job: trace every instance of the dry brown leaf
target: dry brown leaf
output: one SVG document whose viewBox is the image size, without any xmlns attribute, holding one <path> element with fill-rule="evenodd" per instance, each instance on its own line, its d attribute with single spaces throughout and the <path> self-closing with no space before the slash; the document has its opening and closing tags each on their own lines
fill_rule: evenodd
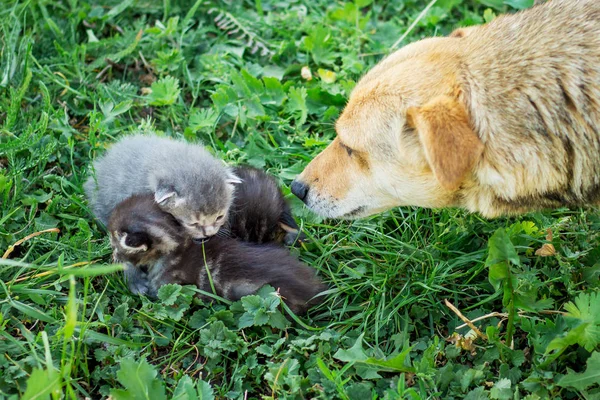
<svg viewBox="0 0 600 400">
<path fill-rule="evenodd" d="M 555 247 L 550 243 L 546 243 L 542 245 L 542 247 L 537 250 L 536 249 L 535 255 L 543 257 L 554 256 L 556 253 Z M 553 237 L 552 231 L 549 228 L 547 231 L 546 240 L 548 241 L 552 241 Z"/>
<path fill-rule="evenodd" d="M 477 334 L 471 330 L 464 336 L 456 332 L 455 332 L 447 339 L 450 343 L 454 344 L 456 347 L 469 352 L 473 355 L 477 354 L 476 353 L 476 348 L 473 342 L 477 338 Z"/>
</svg>

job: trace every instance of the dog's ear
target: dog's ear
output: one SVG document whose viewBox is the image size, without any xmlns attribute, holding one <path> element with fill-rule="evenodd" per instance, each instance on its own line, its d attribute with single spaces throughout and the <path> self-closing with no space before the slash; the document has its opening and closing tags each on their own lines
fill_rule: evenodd
<svg viewBox="0 0 600 400">
<path fill-rule="evenodd" d="M 471 34 L 473 30 L 476 26 L 471 26 L 473 27 L 467 27 L 459 28 L 450 33 L 448 37 L 455 38 L 462 38 L 467 36 Z"/>
<path fill-rule="evenodd" d="M 416 108 L 410 108 L 407 112 L 407 124 L 415 129 L 424 148 L 426 158 L 436 178 L 443 187 L 449 190 L 457 190 L 465 178 L 480 158 L 484 148 L 483 144 L 471 127 L 465 107 L 455 99 L 447 96 L 438 96 L 423 106 Z"/>
</svg>

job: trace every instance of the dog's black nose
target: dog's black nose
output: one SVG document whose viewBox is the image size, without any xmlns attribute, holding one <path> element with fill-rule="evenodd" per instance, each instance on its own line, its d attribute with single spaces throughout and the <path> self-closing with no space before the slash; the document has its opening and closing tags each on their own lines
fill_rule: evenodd
<svg viewBox="0 0 600 400">
<path fill-rule="evenodd" d="M 297 180 L 294 180 L 291 185 L 291 192 L 300 199 L 300 200 L 305 201 L 306 198 L 309 190 L 309 187 L 305 184 Z"/>
</svg>

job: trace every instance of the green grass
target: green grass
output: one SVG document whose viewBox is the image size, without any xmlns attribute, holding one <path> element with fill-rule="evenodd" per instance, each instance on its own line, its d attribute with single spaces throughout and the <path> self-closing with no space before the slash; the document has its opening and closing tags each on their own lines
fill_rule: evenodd
<svg viewBox="0 0 600 400">
<path fill-rule="evenodd" d="M 289 195 L 289 182 L 336 135 L 332 126 L 355 82 L 404 36 L 400 46 L 427 36 L 447 34 L 457 27 L 489 21 L 498 13 L 515 11 L 501 0 L 439 0 L 425 13 L 427 1 L 234 0 L 230 1 L 137 0 L 83 1 L 2 1 L 0 15 L 0 253 L 30 234 L 58 227 L 22 242 L 0 261 L 0 398 L 64 398 L 162 399 L 253 398 L 424 399 L 598 398 L 600 394 L 600 296 L 600 218 L 596 212 L 564 209 L 490 221 L 455 210 L 398 209 L 360 222 L 319 220 Z M 191 287 L 166 286 L 156 304 L 129 294 L 116 265 L 110 265 L 110 247 L 105 232 L 92 218 L 81 189 L 93 159 L 120 136 L 139 129 L 202 142 L 230 164 L 252 164 L 277 176 L 311 242 L 293 253 L 317 270 L 331 288 L 325 301 L 302 319 L 291 315 L 268 290 L 233 304 L 223 301 L 200 305 Z M 487 316 L 475 323 L 485 337 L 474 337 L 443 301 L 448 300 L 470 319 Z M 534 254 L 545 242 L 546 229 L 552 229 L 556 255 L 544 258 Z M 529 0 L 505 1 L 518 9 L 531 5 Z M 302 67 L 309 67 L 313 79 L 302 78 Z"/>
</svg>

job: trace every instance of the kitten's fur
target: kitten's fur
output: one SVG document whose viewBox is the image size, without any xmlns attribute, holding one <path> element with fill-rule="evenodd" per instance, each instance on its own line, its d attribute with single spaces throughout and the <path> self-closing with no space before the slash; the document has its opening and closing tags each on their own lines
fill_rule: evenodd
<svg viewBox="0 0 600 400">
<path fill-rule="evenodd" d="M 246 166 L 234 167 L 233 173 L 241 179 L 241 183 L 236 185 L 234 200 L 230 210 L 228 222 L 219 234 L 226 234 L 244 241 L 256 243 L 281 242 L 290 245 L 305 239 L 293 217 L 291 210 L 274 178 L 270 176 L 261 170 Z"/>
<path fill-rule="evenodd" d="M 228 220 L 217 234 L 222 237 L 230 237 L 257 244 L 268 243 L 284 243 L 290 245 L 304 240 L 304 235 L 299 232 L 299 228 L 294 220 L 290 209 L 274 179 L 263 171 L 247 166 L 240 166 L 233 169 L 234 174 L 242 180 L 236 186 L 233 204 L 230 209 Z M 129 289 L 136 293 L 146 293 L 148 285 L 147 278 L 133 270 L 127 273 Z"/>
<path fill-rule="evenodd" d="M 254 293 L 263 286 L 267 284 L 279 289 L 286 302 L 294 312 L 301 313 L 320 300 L 312 298 L 326 288 L 315 275 L 315 271 L 293 258 L 286 249 L 274 244 L 265 244 L 261 245 L 243 242 L 232 238 L 216 236 L 201 244 L 192 241 L 185 233 L 174 218 L 160 209 L 151 195 L 137 195 L 125 200 L 116 207 L 109 221 L 109 229 L 114 258 L 128 265 L 128 278 L 138 278 L 146 273 L 148 277 L 137 282 L 148 282 L 147 293 L 154 297 L 161 285 L 168 283 L 193 284 L 206 291 L 211 291 L 206 266 L 210 272 L 217 294 L 232 300 L 237 300 L 243 296 Z"/>
<path fill-rule="evenodd" d="M 233 198 L 234 185 L 240 181 L 223 163 L 215 158 L 201 146 L 158 136 L 137 134 L 123 138 L 112 146 L 103 157 L 95 161 L 94 166 L 96 179 L 91 176 L 84 186 L 94 214 L 106 225 L 115 205 L 132 195 L 151 193 L 162 210 L 174 216 L 186 229 L 192 238 L 201 239 L 214 235 L 227 219 L 227 214 Z"/>
</svg>

